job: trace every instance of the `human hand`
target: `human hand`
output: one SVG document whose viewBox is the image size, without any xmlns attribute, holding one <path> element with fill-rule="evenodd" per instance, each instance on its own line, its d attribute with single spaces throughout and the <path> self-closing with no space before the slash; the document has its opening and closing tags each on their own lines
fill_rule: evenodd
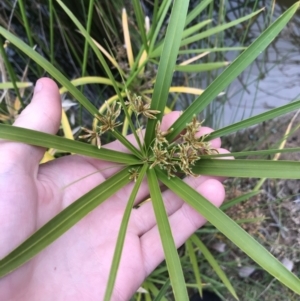
<svg viewBox="0 0 300 301">
<path fill-rule="evenodd" d="M 0 280 L 0 300 L 26 301 L 69 300 L 103 300 L 114 250 L 121 221 L 133 184 L 131 183 L 103 203 L 30 261 Z M 0 140 L 0 259 L 5 256 L 43 225 L 69 205 L 117 171 L 115 164 L 77 155 L 66 156 L 44 164 L 39 164 L 46 149 L 21 143 Z M 151 201 L 132 211 L 129 223 L 121 260 L 113 294 L 112 300 L 128 300 L 147 277 L 164 258 L 163 251 L 151 203 Z M 43 78 L 38 81 L 32 101 L 17 119 L 14 125 L 39 131 L 55 134 L 59 128 L 61 112 L 61 104 L 57 86 L 51 79 Z M 205 223 L 205 219 L 170 191 L 164 191 L 163 196 L 176 246 L 181 246 L 189 236 Z M 220 178 L 201 176 L 197 178 L 187 177 L 185 181 L 218 207 L 224 199 L 224 189 Z M 162 130 L 169 128 L 179 115 L 178 111 L 166 115 L 162 123 Z M 146 182 L 143 182 L 137 197 L 136 204 L 146 198 L 149 193 Z M 127 151 L 117 141 L 105 146 L 120 151 Z M 220 148 L 221 142 L 219 138 L 210 142 L 221 153 L 228 152 Z M 211 129 L 202 126 L 198 135 L 208 134 Z"/>
</svg>

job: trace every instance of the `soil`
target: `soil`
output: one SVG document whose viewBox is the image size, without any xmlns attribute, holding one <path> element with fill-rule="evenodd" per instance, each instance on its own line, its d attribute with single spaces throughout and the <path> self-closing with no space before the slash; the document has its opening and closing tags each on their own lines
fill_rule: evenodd
<svg viewBox="0 0 300 301">
<path fill-rule="evenodd" d="M 299 172 L 299 180 L 267 179 L 261 187 L 261 193 L 252 198 L 230 208 L 226 213 L 235 220 L 246 219 L 251 219 L 254 221 L 242 224 L 242 227 L 253 236 L 289 268 L 299 277 L 300 265 L 300 169 Z M 287 129 L 295 113 L 292 113 L 277 119 L 266 122 L 229 137 L 223 139 L 223 143 L 231 152 L 245 150 L 245 146 L 250 150 L 259 150 L 273 148 L 278 148 L 284 137 Z M 230 179 L 225 182 L 227 189 L 227 199 L 229 200 L 251 191 L 256 185 L 260 179 Z M 286 140 L 285 148 L 292 148 L 300 146 L 300 113 L 292 124 L 292 129 Z M 300 161 L 300 152 L 286 153 L 280 155 L 279 160 L 287 160 Z M 247 277 L 255 276 L 255 269 L 254 272 Z"/>
</svg>

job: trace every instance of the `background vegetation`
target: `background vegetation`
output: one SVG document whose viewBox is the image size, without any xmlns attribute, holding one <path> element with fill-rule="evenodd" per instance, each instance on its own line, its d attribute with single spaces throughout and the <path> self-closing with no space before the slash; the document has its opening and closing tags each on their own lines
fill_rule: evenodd
<svg viewBox="0 0 300 301">
<path fill-rule="evenodd" d="M 220 1 L 218 5 L 212 1 L 203 1 L 203 7 L 189 24 L 190 37 L 198 35 L 193 41 L 181 47 L 172 82 L 173 90 L 167 98 L 165 112 L 174 109 L 186 109 L 238 54 L 253 42 L 257 36 L 287 8 L 279 9 L 274 2 L 270 2 L 263 13 L 255 13 L 265 5 L 260 1 Z M 95 107 L 105 109 L 104 100 L 114 100 L 115 94 L 112 81 L 107 75 L 104 64 L 99 62 L 99 58 L 88 44 L 88 39 L 77 31 L 72 20 L 56 1 L 7 1 L 1 2 L 1 25 L 33 47 L 68 79 L 78 79 L 74 82 Z M 235 294 L 230 282 L 241 300 L 281 300 L 283 295 L 292 300 L 297 300 L 297 295 L 281 285 L 246 256 L 217 230 L 209 224 L 197 232 L 179 251 L 189 293 L 206 288 L 213 290 L 225 300 L 232 300 Z M 291 270 L 299 276 L 300 243 L 298 238 L 300 223 L 296 216 L 299 211 L 298 190 L 299 181 L 258 180 L 252 174 L 252 179 L 229 179 L 226 184 L 229 201 L 224 204 L 223 210 L 282 261 Z M 147 47 L 147 33 L 142 31 L 145 22 L 134 5 L 137 1 L 83 1 L 64 1 L 65 6 L 70 8 L 78 20 L 98 43 L 98 49 L 105 48 L 108 53 L 106 60 L 114 77 L 120 85 L 122 97 L 126 97 L 127 93 L 141 95 L 146 102 L 151 97 L 153 84 L 157 75 L 158 56 L 153 55 L 140 77 L 136 74 L 132 77 L 133 62 L 142 62 L 141 47 Z M 30 100 L 32 83 L 39 77 L 49 74 L 16 47 L 2 40 L 4 50 L 0 64 L 2 77 L 3 88 L 0 117 L 3 123 L 11 124 L 19 112 Z M 239 105 L 228 114 L 234 86 L 229 86 L 220 93 L 216 100 L 207 104 L 201 112 L 201 120 L 221 131 L 223 126 L 251 116 L 259 100 L 254 96 L 248 112 L 244 110 L 243 100 L 249 86 L 255 84 L 251 94 L 258 95 L 258 82 L 271 73 L 278 60 L 270 64 L 267 50 L 252 66 L 238 78 L 243 90 L 238 96 L 240 100 Z M 223 142 L 232 151 L 269 149 L 266 155 L 260 154 L 260 158 L 279 159 L 278 151 L 269 150 L 295 146 L 298 140 L 297 123 L 290 115 L 279 123 L 268 123 L 254 129 L 248 129 L 240 135 L 228 136 Z M 75 98 L 62 87 L 63 103 L 66 113 L 60 134 L 68 138 L 79 138 L 81 125 L 91 128 L 95 121 L 84 105 L 78 105 Z M 172 299 L 165 262 L 145 281 L 142 291 L 133 296 L 135 300 L 158 300 L 159 292 L 164 292 L 161 300 Z M 170 18 L 170 9 L 165 9 L 165 16 L 155 26 L 157 38 L 156 50 L 161 46 Z M 171 1 L 154 2 L 141 2 L 141 8 L 152 24 L 156 17 L 157 6 Z M 189 13 L 200 7 L 199 1 L 190 1 Z M 60 155 L 50 149 L 45 156 L 45 161 Z M 291 41 L 299 43 L 298 32 L 291 30 Z M 281 60 L 291 58 L 292 52 L 288 49 L 284 56 L 280 50 Z M 259 71 L 253 79 L 251 70 L 256 65 Z M 129 124 L 125 123 L 122 130 L 123 134 L 129 132 Z M 103 143 L 114 138 L 109 134 L 103 137 Z M 242 158 L 258 158 L 245 152 Z M 268 119 L 255 119 L 249 126 Z M 142 126 L 147 121 L 143 118 L 138 120 Z M 131 62 L 129 44 L 134 55 Z M 298 156 L 283 158 L 299 160 Z M 276 48 L 276 40 L 270 47 Z M 292 178 L 299 179 L 296 172 Z M 300 18 L 294 18 L 293 25 Z M 126 6 L 126 14 L 121 10 Z M 241 117 L 238 110 L 244 111 Z"/>
</svg>

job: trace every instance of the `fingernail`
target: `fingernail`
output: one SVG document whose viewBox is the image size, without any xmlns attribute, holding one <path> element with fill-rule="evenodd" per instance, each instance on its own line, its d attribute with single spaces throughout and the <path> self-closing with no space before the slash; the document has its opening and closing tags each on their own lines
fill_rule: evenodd
<svg viewBox="0 0 300 301">
<path fill-rule="evenodd" d="M 41 82 L 39 79 L 36 83 L 34 90 L 34 93 L 36 93 L 42 90 L 43 86 L 42 82 Z"/>
</svg>

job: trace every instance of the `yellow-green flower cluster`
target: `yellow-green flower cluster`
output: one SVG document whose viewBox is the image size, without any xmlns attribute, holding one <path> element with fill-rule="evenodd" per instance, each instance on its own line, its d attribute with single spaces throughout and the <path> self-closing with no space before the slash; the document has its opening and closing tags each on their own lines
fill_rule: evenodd
<svg viewBox="0 0 300 301">
<path fill-rule="evenodd" d="M 101 146 L 101 143 L 100 136 L 109 130 L 114 131 L 114 127 L 115 128 L 121 125 L 123 123 L 116 121 L 119 116 L 121 112 L 121 106 L 119 103 L 115 102 L 110 105 L 107 104 L 107 110 L 105 115 L 101 115 L 99 114 L 94 116 L 101 122 L 101 125 L 96 127 L 92 130 L 82 127 L 82 131 L 83 130 L 88 133 L 87 134 L 79 136 L 79 138 L 84 139 L 88 139 L 88 141 L 95 139 L 97 145 L 100 150 Z"/>
<path fill-rule="evenodd" d="M 166 137 L 171 130 L 164 132 L 160 131 L 160 123 L 157 121 L 156 130 L 156 137 L 152 148 L 153 154 L 152 162 L 150 168 L 157 166 L 167 171 L 169 177 L 173 177 L 177 173 L 183 172 L 186 175 L 198 176 L 192 172 L 192 168 L 196 162 L 202 157 L 200 155 L 217 153 L 217 150 L 211 148 L 210 143 L 205 141 L 206 135 L 199 137 L 196 136 L 202 124 L 197 119 L 195 115 L 191 122 L 187 124 L 183 134 L 175 141 L 171 143 L 167 141 Z"/>
</svg>

